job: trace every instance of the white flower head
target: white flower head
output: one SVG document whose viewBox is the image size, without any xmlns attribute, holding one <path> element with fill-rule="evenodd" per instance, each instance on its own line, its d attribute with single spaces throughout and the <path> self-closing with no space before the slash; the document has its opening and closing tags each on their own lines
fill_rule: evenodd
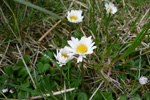
<svg viewBox="0 0 150 100">
<path fill-rule="evenodd" d="M 2 89 L 3 94 L 4 93 L 8 92 L 8 88 L 4 89 Z"/>
<path fill-rule="evenodd" d="M 88 54 L 92 54 L 93 53 L 93 49 L 94 49 L 97 47 L 93 45 L 96 43 L 92 41 L 94 40 L 92 40 L 90 35 L 90 37 L 86 37 L 84 36 L 80 39 L 82 40 L 78 40 L 78 38 L 71 37 L 71 40 L 67 41 L 70 46 L 71 47 L 67 47 L 67 49 L 72 53 L 69 55 L 73 55 L 78 54 L 79 56 L 77 60 L 77 63 L 82 62 L 83 58 L 86 58 L 86 56 L 84 55 Z"/>
<path fill-rule="evenodd" d="M 83 17 L 82 14 L 82 10 L 72 10 L 70 11 L 72 12 L 68 11 L 68 15 L 67 18 L 69 22 L 73 23 L 77 23 L 82 22 Z"/>
<path fill-rule="evenodd" d="M 142 85 L 146 84 L 148 80 L 149 79 L 144 76 L 141 76 L 139 79 L 139 83 Z"/>
<path fill-rule="evenodd" d="M 57 62 L 61 68 L 63 65 L 67 65 L 65 64 L 73 58 L 73 56 L 71 55 L 67 55 L 70 53 L 65 46 L 64 48 L 63 48 L 59 50 L 57 50 L 57 55 L 54 54 L 55 58 L 56 58 Z"/>
<path fill-rule="evenodd" d="M 117 12 L 117 8 L 113 5 L 115 4 L 110 3 L 106 3 L 105 5 L 107 12 L 108 13 L 115 14 Z"/>
</svg>

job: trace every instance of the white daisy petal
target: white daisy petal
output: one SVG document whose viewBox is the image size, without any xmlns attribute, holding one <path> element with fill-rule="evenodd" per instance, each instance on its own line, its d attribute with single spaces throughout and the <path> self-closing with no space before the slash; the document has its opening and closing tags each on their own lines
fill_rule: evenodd
<svg viewBox="0 0 150 100">
<path fill-rule="evenodd" d="M 83 56 L 79 56 L 77 60 L 77 63 L 82 62 L 83 58 Z"/>
</svg>

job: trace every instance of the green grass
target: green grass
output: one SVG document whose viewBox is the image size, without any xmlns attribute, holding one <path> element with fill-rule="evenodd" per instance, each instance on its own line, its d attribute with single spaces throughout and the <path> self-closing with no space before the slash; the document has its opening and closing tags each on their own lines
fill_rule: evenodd
<svg viewBox="0 0 150 100">
<path fill-rule="evenodd" d="M 27 99 L 38 96 L 37 99 L 60 100 L 89 100 L 93 96 L 92 100 L 133 100 L 137 99 L 142 100 L 150 100 L 150 84 L 140 85 L 138 81 L 138 75 L 150 78 L 150 71 L 149 32 L 150 24 L 149 13 L 148 11 L 150 7 L 149 1 L 141 0 L 116 0 L 113 2 L 118 9 L 117 13 L 113 15 L 106 13 L 105 6 L 106 1 L 94 0 L 79 0 L 74 2 L 66 0 L 1 0 L 0 3 L 0 58 L 0 99 Z M 61 69 L 56 60 L 53 54 L 56 53 L 56 49 L 60 49 L 67 45 L 67 41 L 72 37 L 80 38 L 85 35 L 88 36 L 92 36 L 97 47 L 92 55 L 88 55 L 83 64 L 79 64 L 74 60 L 69 61 L 62 69 L 62 83 L 61 80 Z M 67 11 L 73 9 L 82 9 L 84 18 L 81 24 L 75 24 L 68 22 L 66 17 Z M 61 22 L 53 28 L 51 32 L 40 42 L 38 40 L 61 19 Z M 54 92 L 74 88 L 74 90 L 56 95 L 52 92 Z M 8 88 L 8 92 L 2 94 L 2 90 Z M 82 71 L 83 65 L 87 67 L 84 70 L 84 75 Z M 9 91 L 11 90 L 15 92 L 11 94 Z M 25 62 L 22 61 L 21 56 L 22 56 Z M 50 96 L 43 95 L 45 94 L 50 94 Z M 20 49 L 21 53 L 18 53 Z M 33 80 L 30 80 L 32 76 Z M 31 76 L 28 74 L 31 73 Z"/>
</svg>

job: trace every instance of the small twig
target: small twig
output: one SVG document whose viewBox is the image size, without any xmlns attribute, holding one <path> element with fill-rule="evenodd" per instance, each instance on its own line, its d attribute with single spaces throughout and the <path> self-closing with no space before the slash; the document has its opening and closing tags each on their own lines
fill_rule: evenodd
<svg viewBox="0 0 150 100">
<path fill-rule="evenodd" d="M 52 26 L 53 27 L 49 29 L 38 41 L 41 42 L 53 29 L 63 20 L 59 20 L 56 24 Z"/>
<path fill-rule="evenodd" d="M 36 89 L 36 86 L 31 74 L 25 62 L 20 50 L 17 44 L 16 46 L 17 48 L 23 62 L 28 73 L 31 79 L 31 80 L 33 83 L 34 88 Z"/>
<path fill-rule="evenodd" d="M 92 99 L 101 86 L 104 82 L 103 80 L 101 83 L 92 95 L 89 100 L 93 100 Z"/>
<path fill-rule="evenodd" d="M 5 94 L 0 91 L 1 94 L 7 99 L 8 99 L 5 95 Z"/>
<path fill-rule="evenodd" d="M 64 92 L 64 96 L 65 100 L 67 100 L 66 97 L 66 92 Z M 66 85 L 64 80 L 64 90 L 66 90 Z"/>
<path fill-rule="evenodd" d="M 139 64 L 139 73 L 138 78 L 140 78 L 141 65 L 141 56 L 138 58 L 140 59 Z M 142 49 L 140 52 L 140 56 L 142 53 Z"/>
<path fill-rule="evenodd" d="M 80 29 L 84 36 L 86 36 L 85 32 L 84 32 L 82 27 L 80 27 Z"/>
<path fill-rule="evenodd" d="M 56 92 L 53 92 L 53 95 L 57 95 L 62 94 L 66 92 L 72 91 L 76 88 L 71 88 L 69 89 L 65 90 L 67 89 Z M 41 96 L 36 96 L 34 97 L 29 98 L 31 99 L 39 99 L 44 97 Z M 44 94 L 44 96 L 50 96 L 50 94 Z"/>
<path fill-rule="evenodd" d="M 8 50 L 10 43 L 10 41 L 9 41 L 5 51 L 3 55 L 1 60 L 0 61 L 0 66 Z"/>
<path fill-rule="evenodd" d="M 145 14 L 141 19 L 139 23 L 138 22 L 138 26 L 139 26 L 145 17 L 148 13 L 150 9 L 148 9 Z"/>
</svg>

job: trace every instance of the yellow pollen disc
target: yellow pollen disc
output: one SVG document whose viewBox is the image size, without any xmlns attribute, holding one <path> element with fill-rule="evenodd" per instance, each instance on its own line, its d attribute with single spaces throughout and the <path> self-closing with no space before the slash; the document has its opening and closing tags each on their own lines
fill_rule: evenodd
<svg viewBox="0 0 150 100">
<path fill-rule="evenodd" d="M 63 54 L 61 55 L 65 58 L 67 58 L 69 57 L 65 54 Z"/>
<path fill-rule="evenodd" d="M 110 8 L 110 12 L 112 12 L 112 8 Z"/>
<path fill-rule="evenodd" d="M 84 53 L 87 52 L 87 47 L 84 45 L 82 44 L 78 46 L 76 50 L 76 51 L 80 53 Z"/>
<path fill-rule="evenodd" d="M 70 19 L 72 20 L 76 20 L 79 19 L 75 16 L 70 16 Z"/>
</svg>

